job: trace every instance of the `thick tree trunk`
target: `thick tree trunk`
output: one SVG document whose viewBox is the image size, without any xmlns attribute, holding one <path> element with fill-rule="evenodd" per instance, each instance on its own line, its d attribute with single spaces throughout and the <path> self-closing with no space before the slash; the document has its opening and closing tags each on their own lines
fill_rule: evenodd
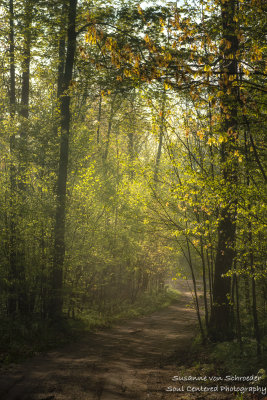
<svg viewBox="0 0 267 400">
<path fill-rule="evenodd" d="M 221 215 L 222 220 L 219 224 L 219 228 L 217 253 L 215 263 L 215 267 L 213 291 L 213 305 L 211 311 L 211 315 L 209 323 L 209 337 L 214 340 L 223 341 L 232 338 L 232 331 L 231 308 L 229 302 L 229 297 L 231 289 L 230 279 L 221 276 L 231 269 L 234 256 L 234 252 L 232 248 L 235 237 L 235 227 L 231 215 L 226 213 Z"/>
<path fill-rule="evenodd" d="M 228 185 L 233 194 L 237 179 L 237 168 L 236 163 L 233 159 L 233 151 L 235 147 L 238 135 L 237 130 L 237 117 L 238 89 L 236 85 L 233 85 L 233 78 L 236 84 L 238 78 L 237 73 L 237 66 L 236 53 L 238 49 L 238 40 L 236 34 L 235 11 L 235 0 L 225 0 L 221 2 L 221 13 L 223 37 L 221 51 L 222 58 L 221 67 L 221 77 L 220 86 L 223 93 L 221 101 L 222 127 L 227 138 L 227 142 L 222 144 L 221 152 L 222 174 L 225 185 Z M 231 201 L 220 210 L 218 229 L 218 240 L 215 264 L 213 294 L 213 304 L 209 324 L 209 335 L 212 340 L 217 341 L 224 341 L 233 337 L 232 322 L 232 311 L 229 302 L 229 298 L 231 287 L 230 278 L 221 277 L 232 268 L 235 253 L 234 251 L 236 231 L 235 218 L 236 220 L 236 199 L 232 197 Z"/>
<path fill-rule="evenodd" d="M 62 93 L 60 103 L 60 112 L 61 116 L 60 125 L 61 131 L 60 148 L 59 165 L 57 181 L 56 194 L 57 200 L 54 233 L 54 253 L 53 260 L 52 283 L 52 292 L 50 301 L 49 314 L 52 318 L 60 316 L 62 312 L 63 300 L 62 288 L 63 284 L 63 268 L 65 253 L 65 228 L 66 206 L 66 194 L 67 178 L 69 147 L 70 123 L 71 116 L 70 107 L 70 101 L 71 97 L 69 92 L 72 78 L 76 45 L 76 34 L 75 30 L 76 16 L 77 0 L 69 0 L 68 25 L 67 50 L 64 74 L 62 81 Z"/>
<path fill-rule="evenodd" d="M 254 330 L 254 335 L 256 340 L 257 346 L 257 355 L 260 356 L 261 354 L 261 337 L 259 325 L 258 320 L 257 301 L 256 288 L 256 284 L 254 276 L 254 259 L 253 246 L 252 227 L 251 220 L 248 223 L 248 233 L 249 255 L 249 260 L 251 273 L 252 295 L 252 310 Z M 245 155 L 247 164 L 246 165 L 246 182 L 248 188 L 250 185 L 249 166 L 248 138 L 247 135 L 249 133 L 250 142 L 252 138 L 250 131 L 250 126 L 247 117 L 243 113 L 243 118 L 245 121 L 247 130 L 245 130 L 244 140 L 245 142 Z M 249 311 L 249 288 L 248 277 L 246 276 L 245 284 L 247 285 L 246 296 L 245 294 L 247 308 Z M 249 204 L 248 208 L 251 209 L 251 204 Z"/>
</svg>

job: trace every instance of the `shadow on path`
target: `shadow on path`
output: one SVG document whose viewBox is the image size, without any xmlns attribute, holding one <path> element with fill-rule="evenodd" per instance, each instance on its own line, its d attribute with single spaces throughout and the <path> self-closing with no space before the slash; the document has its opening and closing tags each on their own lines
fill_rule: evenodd
<svg viewBox="0 0 267 400">
<path fill-rule="evenodd" d="M 86 335 L 81 341 L 67 346 L 59 351 L 50 352 L 43 356 L 33 358 L 15 367 L 11 374 L 2 375 L 0 379 L 0 400 L 104 400 L 135 399 L 146 400 L 153 399 L 153 395 L 148 387 L 151 376 L 166 365 L 166 359 L 174 352 L 183 354 L 189 346 L 194 333 L 196 323 L 195 310 L 189 304 L 191 300 L 191 295 L 186 282 L 180 282 L 178 288 L 181 292 L 181 297 L 176 303 L 165 309 L 135 320 L 123 322 L 113 328 Z"/>
</svg>

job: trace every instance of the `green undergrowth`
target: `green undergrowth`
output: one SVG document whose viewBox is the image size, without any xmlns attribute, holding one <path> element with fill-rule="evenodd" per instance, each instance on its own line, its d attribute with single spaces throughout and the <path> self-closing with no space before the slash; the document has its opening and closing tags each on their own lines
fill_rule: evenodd
<svg viewBox="0 0 267 400">
<path fill-rule="evenodd" d="M 245 376 L 251 374 L 255 374 L 261 369 L 267 366 L 267 337 L 262 339 L 262 354 L 257 356 L 257 347 L 256 340 L 249 338 L 243 338 L 242 350 L 237 342 L 237 341 L 219 343 L 219 344 L 213 346 L 210 357 L 217 364 L 223 364 L 225 370 L 235 374 L 239 376 Z"/>
<path fill-rule="evenodd" d="M 57 321 L 43 320 L 35 316 L 27 319 L 17 318 L 13 320 L 7 319 L 0 321 L 0 364 L 7 365 L 10 363 L 22 361 L 24 359 L 51 349 L 57 348 L 76 340 L 86 333 L 108 327 L 123 320 L 135 318 L 143 315 L 147 315 L 168 306 L 179 298 L 179 292 L 169 289 L 161 293 L 145 293 L 139 296 L 134 303 L 125 302 L 107 307 L 103 312 L 96 309 L 91 309 L 82 313 L 75 318 L 63 318 Z"/>
<path fill-rule="evenodd" d="M 33 318 L 17 318 L 13 320 L 1 320 L 0 333 L 1 338 L 0 347 L 0 364 L 8 364 L 12 362 L 18 362 L 37 354 L 56 347 L 60 347 L 75 338 L 75 335 L 71 328 L 71 325 L 67 319 L 63 318 L 57 321 L 43 320 L 37 317 L 33 316 Z"/>
<path fill-rule="evenodd" d="M 241 377 L 257 375 L 259 371 L 267 370 L 267 337 L 262 338 L 262 354 L 257 356 L 257 350 L 256 341 L 249 338 L 243 338 L 242 343 L 242 349 L 236 340 L 219 343 L 209 343 L 203 344 L 199 336 L 195 338 L 190 350 L 185 357 L 179 357 L 179 362 L 177 359 L 177 366 L 178 366 L 186 371 L 186 375 L 218 377 L 233 376 Z M 267 377 L 262 380 L 262 384 L 267 385 Z"/>
<path fill-rule="evenodd" d="M 257 357 L 257 349 L 256 342 L 250 338 L 243 338 L 242 343 L 242 350 L 236 340 L 230 342 L 214 343 L 207 342 L 204 346 L 199 334 L 193 342 L 190 349 L 185 349 L 184 354 L 180 349 L 169 358 L 168 363 L 176 366 L 175 369 L 175 375 L 180 376 L 203 377 L 207 377 L 206 381 L 200 380 L 193 384 L 200 387 L 204 381 L 204 386 L 211 386 L 221 385 L 243 387 L 255 387 L 259 386 L 263 388 L 267 387 L 267 337 L 262 337 L 262 354 Z M 239 393 L 232 392 L 227 399 L 232 400 L 244 400 L 265 399 L 264 395 L 255 396 L 249 392 Z M 242 377 L 248 377 L 248 381 L 242 381 Z M 259 378 L 255 379 L 256 375 Z"/>
<path fill-rule="evenodd" d="M 172 303 L 179 299 L 180 293 L 176 290 L 170 288 L 168 290 L 161 293 L 144 293 L 136 299 L 135 303 L 130 303 L 127 301 L 122 302 L 113 307 L 109 307 L 103 312 L 99 312 L 96 310 L 91 310 L 86 312 L 80 316 L 80 320 L 86 328 L 88 330 L 92 330 L 103 327 L 108 327 L 117 322 L 124 320 L 129 320 L 140 316 L 147 315 L 161 309 L 168 307 Z"/>
</svg>

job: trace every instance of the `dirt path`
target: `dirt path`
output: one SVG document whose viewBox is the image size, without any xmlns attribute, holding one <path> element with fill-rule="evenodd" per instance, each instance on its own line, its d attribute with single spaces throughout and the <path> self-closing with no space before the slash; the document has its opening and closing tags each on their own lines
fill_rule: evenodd
<svg viewBox="0 0 267 400">
<path fill-rule="evenodd" d="M 188 306 L 191 301 L 191 296 L 187 286 L 185 282 L 178 287 L 182 294 L 180 300 L 168 308 L 148 316 L 125 322 L 111 329 L 102 330 L 96 333 L 87 335 L 80 342 L 69 345 L 58 351 L 49 353 L 44 356 L 36 357 L 13 368 L 11 377 L 8 371 L 0 377 L 0 400 L 111 400 L 128 399 L 153 400 L 157 398 L 166 399 L 164 388 L 156 388 L 154 384 L 156 378 L 165 367 L 165 360 L 175 351 L 183 353 L 190 344 L 196 324 L 195 310 Z"/>
</svg>

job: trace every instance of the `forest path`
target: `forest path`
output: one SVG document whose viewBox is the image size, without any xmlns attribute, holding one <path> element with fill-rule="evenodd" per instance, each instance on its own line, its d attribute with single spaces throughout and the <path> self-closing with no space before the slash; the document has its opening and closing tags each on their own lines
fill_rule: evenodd
<svg viewBox="0 0 267 400">
<path fill-rule="evenodd" d="M 180 299 L 172 305 L 151 315 L 124 322 L 110 329 L 106 329 L 86 335 L 78 342 L 66 346 L 58 351 L 53 351 L 26 361 L 13 369 L 12 376 L 7 372 L 0 377 L 0 400 L 111 400 L 128 399 L 153 400 L 157 398 L 166 399 L 167 395 L 164 387 L 156 388 L 154 382 L 165 368 L 166 360 L 174 351 L 182 356 L 189 346 L 195 330 L 196 322 L 195 310 L 189 304 L 192 300 L 190 291 L 186 282 L 178 282 L 177 287 L 181 293 Z"/>
</svg>

